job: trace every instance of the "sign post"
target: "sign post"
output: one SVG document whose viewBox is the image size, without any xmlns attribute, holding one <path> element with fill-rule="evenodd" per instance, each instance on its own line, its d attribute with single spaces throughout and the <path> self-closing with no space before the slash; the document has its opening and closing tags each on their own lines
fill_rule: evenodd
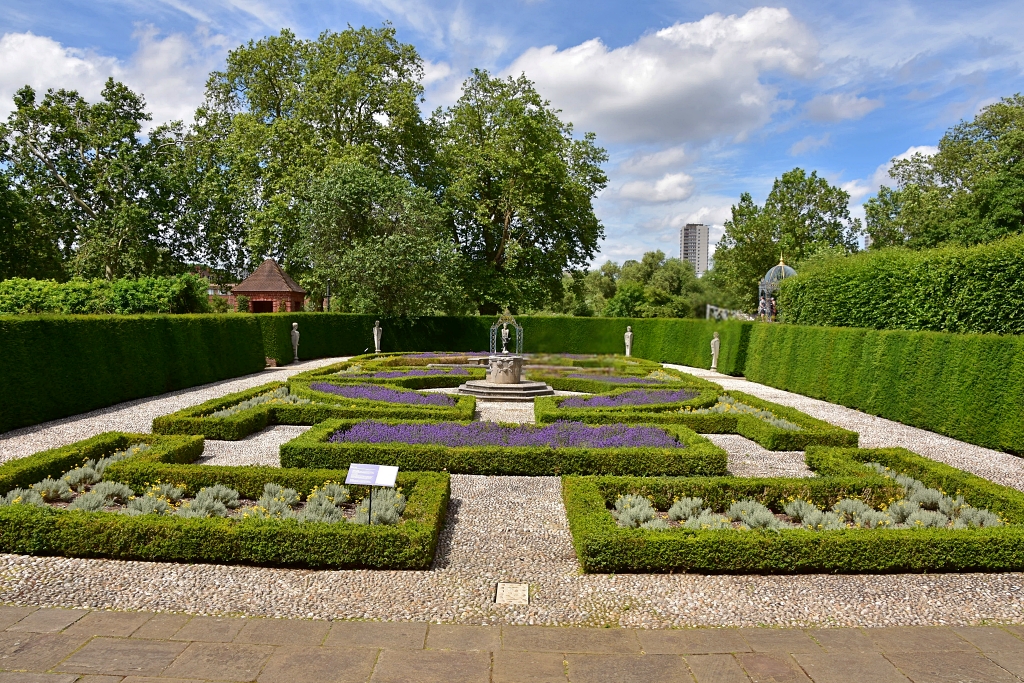
<svg viewBox="0 0 1024 683">
<path fill-rule="evenodd" d="M 396 480 L 399 468 L 396 466 L 350 463 L 345 483 L 349 485 L 365 485 L 370 486 L 368 513 L 368 525 L 372 525 L 372 495 L 374 486 L 394 488 L 396 484 Z"/>
</svg>

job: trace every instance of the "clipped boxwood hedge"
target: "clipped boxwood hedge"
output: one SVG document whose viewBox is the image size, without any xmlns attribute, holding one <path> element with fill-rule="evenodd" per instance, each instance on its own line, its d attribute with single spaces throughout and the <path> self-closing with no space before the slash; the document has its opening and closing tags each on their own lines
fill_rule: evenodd
<svg viewBox="0 0 1024 683">
<path fill-rule="evenodd" d="M 337 431 L 351 427 L 358 420 L 328 420 L 280 447 L 281 467 L 322 468 L 346 468 L 353 462 L 398 466 L 402 469 L 444 471 L 457 474 L 544 476 L 564 474 L 612 474 L 706 476 L 727 474 L 727 457 L 726 452 L 682 425 L 664 425 L 665 430 L 686 444 L 686 448 L 570 448 L 483 446 L 449 447 L 425 444 L 381 443 L 329 443 L 328 438 Z M 387 423 L 401 422 L 394 420 L 380 420 Z"/>
<path fill-rule="evenodd" d="M 408 499 L 401 524 L 394 526 L 369 526 L 346 523 L 301 523 L 297 521 L 213 518 L 197 519 L 152 515 L 130 516 L 112 512 L 93 512 L 27 505 L 0 506 L 0 552 L 24 554 L 179 562 L 198 562 L 320 568 L 426 569 L 430 566 L 444 521 L 450 492 L 449 475 L 435 472 L 400 472 L 396 482 Z M 204 438 L 196 436 L 165 437 L 109 433 L 21 460 L 35 462 L 33 467 L 3 469 L 23 461 L 15 461 L 0 469 L 0 480 L 8 490 L 50 476 L 56 478 L 90 458 L 99 457 L 148 439 L 152 449 L 108 466 L 103 479 L 124 482 L 137 491 L 159 481 L 183 485 L 191 496 L 203 487 L 221 483 L 238 490 L 244 497 L 257 498 L 268 481 L 297 489 L 303 496 L 326 481 L 345 482 L 346 470 L 294 470 L 265 467 L 225 467 L 187 464 L 200 457 Z M 366 494 L 367 487 L 349 487 L 356 498 Z"/>
<path fill-rule="evenodd" d="M 653 478 L 564 476 L 563 495 L 575 548 L 582 567 L 587 572 L 800 573 L 862 573 L 964 571 L 1021 571 L 1024 561 L 1024 493 L 929 460 L 904 449 L 848 449 L 812 447 L 807 450 L 807 463 L 820 476 L 809 478 Z M 693 530 L 684 529 L 652 530 L 619 528 L 607 508 L 618 496 L 629 492 L 651 497 L 656 508 L 667 509 L 676 497 L 704 496 L 706 504 L 720 509 L 733 500 L 750 497 L 778 511 L 791 497 L 800 497 L 825 507 L 846 496 L 860 496 L 874 504 L 893 499 L 899 489 L 894 482 L 857 464 L 876 461 L 951 493 L 959 491 L 969 504 L 996 512 L 1009 522 L 1010 526 L 984 529 L 849 529 L 831 532 L 788 529 L 777 531 Z"/>
<path fill-rule="evenodd" d="M 742 392 L 734 391 L 704 391 L 696 398 L 682 403 L 598 408 L 570 408 L 564 409 L 557 407 L 566 397 L 543 397 L 535 400 L 535 417 L 538 423 L 546 424 L 561 420 L 570 420 L 593 424 L 607 424 L 623 422 L 659 424 L 681 424 L 699 433 L 736 433 L 752 440 L 770 450 L 804 450 L 809 446 L 858 446 L 859 434 L 817 419 L 793 408 L 773 403 Z M 699 414 L 680 412 L 681 405 L 699 408 L 713 406 L 722 392 L 752 407 L 768 411 L 801 427 L 799 431 L 782 429 L 751 415 L 726 413 Z"/>
<path fill-rule="evenodd" d="M 368 418 L 471 420 L 475 409 L 475 399 L 469 396 L 457 397 L 456 405 L 451 407 L 390 404 L 357 399 L 348 399 L 310 390 L 301 383 L 291 383 L 290 390 L 297 395 L 316 400 L 329 400 L 333 403 L 293 404 L 261 404 L 227 417 L 209 417 L 212 413 L 284 386 L 285 382 L 274 382 L 219 398 L 154 419 L 152 425 L 153 432 L 160 434 L 199 434 L 211 439 L 235 441 L 276 424 L 299 425 L 312 425 L 333 418 L 359 419 Z"/>
<path fill-rule="evenodd" d="M 69 445 L 39 452 L 29 456 L 16 459 L 0 465 L 0 494 L 4 494 L 17 487 L 26 488 L 48 477 L 58 478 L 66 472 L 81 466 L 87 461 L 101 458 L 138 443 L 147 443 L 151 448 L 133 458 L 172 463 L 194 462 L 203 452 L 203 438 L 191 436 L 159 436 L 152 434 L 133 434 L 118 432 L 106 432 Z"/>
</svg>

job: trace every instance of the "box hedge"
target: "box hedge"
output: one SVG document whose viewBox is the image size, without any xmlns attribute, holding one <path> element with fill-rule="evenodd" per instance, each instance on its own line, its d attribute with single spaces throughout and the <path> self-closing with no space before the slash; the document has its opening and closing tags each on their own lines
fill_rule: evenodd
<svg viewBox="0 0 1024 683">
<path fill-rule="evenodd" d="M 280 447 L 281 467 L 320 468 L 346 468 L 353 462 L 398 466 L 410 470 L 446 471 L 455 474 L 543 476 L 573 473 L 577 474 L 718 475 L 727 474 L 727 455 L 724 451 L 685 427 L 676 425 L 664 425 L 665 430 L 686 444 L 686 448 L 567 448 L 486 446 L 447 447 L 438 445 L 393 443 L 331 443 L 327 440 L 336 432 L 356 424 L 357 420 L 328 420 Z M 393 420 L 380 420 L 386 423 L 400 422 Z"/>
<path fill-rule="evenodd" d="M 448 474 L 432 472 L 400 472 L 397 482 L 408 499 L 401 524 L 394 526 L 368 526 L 345 523 L 301 523 L 297 521 L 213 518 L 195 519 L 153 515 L 129 516 L 113 512 L 92 512 L 26 505 L 0 506 L 0 552 L 174 562 L 198 562 L 320 568 L 426 569 L 431 565 L 451 494 Z M 31 468 L 0 467 L 0 479 L 7 490 L 51 476 L 56 478 L 90 458 L 101 457 L 140 441 L 151 441 L 151 450 L 108 466 L 103 479 L 125 483 L 137 491 L 159 481 L 183 485 L 189 495 L 218 482 L 233 487 L 250 500 L 259 496 L 265 483 L 273 482 L 297 489 L 303 496 L 326 481 L 344 482 L 346 470 L 294 470 L 265 467 L 224 467 L 190 464 L 202 454 L 202 436 L 162 436 L 109 433 L 21 460 L 35 463 Z M 367 487 L 349 487 L 356 499 L 366 494 Z"/>
<path fill-rule="evenodd" d="M 261 371 L 265 362 L 258 324 L 252 316 L 198 315 L 153 315 L 137 316 L 0 317 L 0 336 L 4 352 L 0 357 L 0 432 L 81 413 L 122 402 Z"/>
<path fill-rule="evenodd" d="M 563 477 L 563 496 L 575 549 L 585 572 L 810 573 L 862 573 L 964 571 L 1021 571 L 1024 561 L 1024 494 L 932 461 L 902 449 L 843 449 L 812 447 L 807 450 L 807 462 L 820 476 L 808 478 L 709 478 Z M 858 496 L 875 505 L 894 498 L 898 490 L 893 481 L 856 464 L 876 461 L 950 492 L 959 491 L 971 505 L 987 508 L 1002 515 L 1011 526 L 980 529 L 848 529 L 835 532 L 786 529 L 780 531 L 692 530 L 677 528 L 666 530 L 623 529 L 617 526 L 607 507 L 621 494 L 632 493 L 648 496 L 656 508 L 667 509 L 675 498 L 701 495 L 709 506 L 723 508 L 733 500 L 751 497 L 777 511 L 792 497 L 800 497 L 825 507 L 846 496 Z"/>
<path fill-rule="evenodd" d="M 610 424 L 624 422 L 658 424 L 681 424 L 699 433 L 732 433 L 739 434 L 758 443 L 768 450 L 804 450 L 809 446 L 858 446 L 858 434 L 817 419 L 793 408 L 766 401 L 742 392 L 732 391 L 705 391 L 693 399 L 681 403 L 597 408 L 558 408 L 566 397 L 542 397 L 535 400 L 535 418 L 538 423 L 548 424 L 561 420 L 579 421 L 589 424 Z M 777 417 L 797 424 L 802 430 L 782 429 L 751 415 L 727 413 L 686 413 L 679 409 L 685 406 L 700 408 L 713 406 L 723 393 L 753 407 L 771 412 Z"/>
<path fill-rule="evenodd" d="M 227 417 L 210 417 L 212 413 L 287 385 L 285 382 L 275 382 L 232 394 L 153 419 L 152 432 L 160 434 L 199 434 L 211 439 L 235 441 L 276 424 L 299 425 L 312 425 L 333 418 L 355 419 L 368 418 L 472 420 L 475 408 L 475 398 L 467 396 L 457 397 L 453 407 L 391 404 L 357 399 L 344 399 L 343 403 L 282 404 L 261 404 Z M 291 384 L 292 393 L 308 398 L 337 401 L 339 397 L 309 390 L 300 383 Z"/>
<path fill-rule="evenodd" d="M 1017 454 L 1024 454 L 1024 338 L 989 335 L 960 335 L 926 332 L 775 325 L 757 325 L 751 336 L 746 371 L 749 380 L 845 406 L 972 443 Z"/>
</svg>

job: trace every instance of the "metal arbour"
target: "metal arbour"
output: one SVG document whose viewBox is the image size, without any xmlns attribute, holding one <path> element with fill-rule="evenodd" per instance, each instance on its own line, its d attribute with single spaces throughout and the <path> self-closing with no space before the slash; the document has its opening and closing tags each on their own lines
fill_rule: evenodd
<svg viewBox="0 0 1024 683">
<path fill-rule="evenodd" d="M 523 329 L 506 308 L 504 312 L 498 319 L 497 322 L 492 325 L 490 329 L 490 353 L 494 354 L 498 353 L 498 330 L 506 325 L 512 326 L 515 330 L 515 355 L 522 355 L 523 339 Z"/>
</svg>

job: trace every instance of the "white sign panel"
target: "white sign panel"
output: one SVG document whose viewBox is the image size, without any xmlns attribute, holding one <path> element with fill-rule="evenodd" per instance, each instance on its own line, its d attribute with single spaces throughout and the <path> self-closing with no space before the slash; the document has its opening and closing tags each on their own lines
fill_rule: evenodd
<svg viewBox="0 0 1024 683">
<path fill-rule="evenodd" d="M 345 483 L 353 485 L 362 485 L 384 487 L 394 487 L 399 468 L 395 466 L 350 463 Z"/>
</svg>

